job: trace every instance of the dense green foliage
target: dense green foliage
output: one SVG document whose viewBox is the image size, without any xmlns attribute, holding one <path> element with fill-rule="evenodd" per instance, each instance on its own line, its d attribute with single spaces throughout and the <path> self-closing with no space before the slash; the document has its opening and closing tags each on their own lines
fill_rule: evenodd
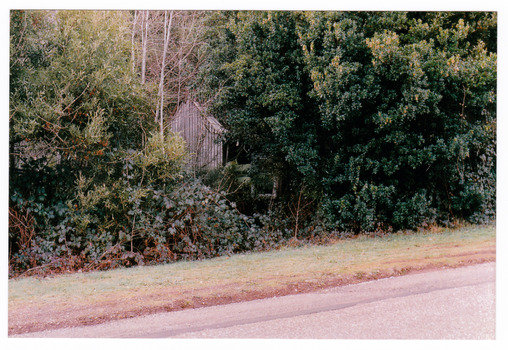
<svg viewBox="0 0 508 350">
<path fill-rule="evenodd" d="M 10 151 L 9 254 L 12 273 L 42 266 L 52 271 L 79 268 L 105 268 L 113 266 L 170 261 L 177 259 L 202 257 L 244 249 L 254 223 L 250 223 L 220 194 L 184 177 L 182 168 L 186 146 L 181 138 L 168 133 L 163 136 L 159 133 L 148 103 L 149 98 L 132 69 L 128 31 L 129 17 L 127 12 L 93 12 L 63 11 L 57 12 L 12 11 L 11 17 L 10 136 Z"/>
<path fill-rule="evenodd" d="M 492 13 L 361 13 L 321 12 L 301 13 L 276 12 L 238 13 L 219 14 L 216 20 L 222 25 L 213 27 L 210 51 L 211 63 L 205 73 L 208 91 L 219 91 L 213 111 L 229 130 L 229 139 L 245 144 L 254 172 L 269 169 L 281 187 L 279 201 L 283 203 L 294 202 L 305 186 L 304 197 L 319 202 L 316 211 L 331 230 L 372 231 L 378 229 L 412 228 L 433 223 L 446 224 L 459 219 L 481 222 L 495 218 L 496 120 L 496 15 Z"/>
<path fill-rule="evenodd" d="M 184 173 L 185 142 L 179 137 L 155 124 L 154 87 L 142 84 L 132 53 L 141 51 L 135 45 L 132 13 L 121 11 L 12 11 L 10 19 L 9 261 L 12 274 L 45 267 L 51 270 L 103 268 L 207 257 L 247 250 L 268 248 L 292 237 L 311 237 L 326 231 L 366 231 L 414 228 L 432 224 L 449 224 L 457 220 L 483 222 L 495 219 L 496 163 L 496 124 L 497 20 L 496 13 L 208 12 L 201 47 L 193 41 L 192 50 L 199 53 L 201 74 L 194 83 L 195 94 L 213 103 L 210 109 L 228 131 L 226 140 L 238 152 L 237 161 L 197 179 Z"/>
<path fill-rule="evenodd" d="M 291 189 L 295 189 L 303 179 L 314 181 L 318 164 L 316 119 L 319 118 L 317 106 L 307 95 L 311 84 L 310 77 L 304 71 L 304 56 L 298 41 L 296 16 L 290 12 L 271 13 L 261 12 L 249 13 L 218 13 L 211 19 L 215 24 L 223 22 L 223 27 L 216 27 L 209 33 L 211 42 L 210 63 L 204 74 L 210 91 L 220 91 L 213 106 L 215 113 L 229 131 L 229 140 L 233 143 L 237 142 L 245 145 L 247 156 L 254 168 L 253 172 L 262 172 L 268 170 L 279 179 L 279 195 L 288 200 Z"/>
<path fill-rule="evenodd" d="M 109 246 L 124 242 L 119 233 L 134 219 L 126 213 L 130 204 L 131 190 L 126 185 L 135 178 L 129 171 L 135 162 L 138 172 L 153 167 L 160 171 L 150 173 L 154 178 L 139 182 L 140 186 L 164 177 L 155 178 L 162 172 L 165 177 L 174 175 L 183 152 L 183 145 L 174 150 L 164 149 L 175 145 L 179 140 L 167 140 L 166 146 L 160 141 L 153 150 L 150 145 L 157 143 L 154 138 L 148 139 L 145 134 L 150 127 L 143 90 L 131 70 L 127 58 L 130 53 L 129 42 L 125 40 L 127 17 L 125 13 L 64 11 L 58 12 L 30 12 L 12 11 L 11 16 L 10 142 L 11 153 L 10 186 L 11 255 L 27 267 L 49 262 L 56 256 L 81 254 L 83 258 L 100 256 Z"/>
</svg>

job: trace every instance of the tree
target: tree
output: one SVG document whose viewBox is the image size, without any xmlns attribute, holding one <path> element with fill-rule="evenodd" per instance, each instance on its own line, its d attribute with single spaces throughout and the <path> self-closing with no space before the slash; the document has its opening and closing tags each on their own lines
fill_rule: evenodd
<svg viewBox="0 0 508 350">
<path fill-rule="evenodd" d="M 154 136 L 156 127 L 151 116 L 147 92 L 132 69 L 129 29 L 130 18 L 128 12 L 92 11 L 12 11 L 11 16 L 11 43 L 15 48 L 11 50 L 10 105 L 10 199 L 9 208 L 12 219 L 23 218 L 32 231 L 37 233 L 28 246 L 20 240 L 22 224 L 10 226 L 11 246 L 15 247 L 14 252 L 30 248 L 26 256 L 20 255 L 33 264 L 64 255 L 96 258 L 116 244 L 132 247 L 133 236 L 122 236 L 121 232 L 129 232 L 135 228 L 136 214 L 132 207 L 144 197 L 151 186 L 170 191 L 172 183 L 178 175 L 184 154 L 183 141 L 171 134 Z"/>
<path fill-rule="evenodd" d="M 140 43 L 141 52 L 134 50 L 135 60 L 139 66 L 142 84 L 146 84 L 149 90 L 157 91 L 154 95 L 158 96 L 153 102 L 154 117 L 161 131 L 167 127 L 163 115 L 171 115 L 181 103 L 192 95 L 191 88 L 192 84 L 203 58 L 200 52 L 201 42 L 201 21 L 204 16 L 204 12 L 194 11 L 134 11 L 132 34 L 134 46 Z"/>
<path fill-rule="evenodd" d="M 334 131 L 333 140 L 335 156 L 327 183 L 325 210 L 342 227 L 373 230 L 378 223 L 389 223 L 397 228 L 417 226 L 437 220 L 446 222 L 458 218 L 471 219 L 474 213 L 491 215 L 493 206 L 492 196 L 495 190 L 494 134 L 486 135 L 485 130 L 495 119 L 496 55 L 485 47 L 495 31 L 495 14 L 399 13 L 352 14 L 316 14 L 313 23 L 320 23 L 310 30 L 304 45 L 315 88 L 315 95 L 320 103 L 324 121 Z M 486 175 L 483 180 L 491 184 L 480 191 L 473 190 L 464 178 L 466 172 L 478 180 L 477 171 Z M 470 147 L 475 147 L 476 157 L 482 155 L 492 160 L 488 162 L 469 161 Z M 485 33 L 479 36 L 478 27 Z M 482 23 L 490 23 L 485 29 Z M 465 162 L 471 167 L 465 170 Z"/>
<path fill-rule="evenodd" d="M 214 113 L 228 127 L 230 140 L 243 143 L 256 169 L 268 169 L 286 174 L 285 184 L 308 184 L 313 197 L 320 202 L 318 212 L 331 229 L 370 231 L 380 228 L 412 228 L 434 222 L 449 223 L 457 219 L 486 220 L 495 216 L 496 22 L 496 13 L 314 12 L 303 13 L 273 12 L 219 14 L 213 37 L 209 40 L 211 62 L 205 68 L 206 93 L 214 98 Z M 298 187 L 287 186 L 288 192 L 299 193 Z"/>
<path fill-rule="evenodd" d="M 224 14 L 218 13 L 212 20 L 222 25 L 209 33 L 211 62 L 204 70 L 204 78 L 212 93 L 218 91 L 213 109 L 216 115 L 229 131 L 228 139 L 232 144 L 239 143 L 246 149 L 254 170 L 267 172 L 277 179 L 279 197 L 286 198 L 294 191 L 298 191 L 302 180 L 314 183 L 318 161 L 318 153 L 316 141 L 316 111 L 311 100 L 306 97 L 311 88 L 310 80 L 304 71 L 303 55 L 298 40 L 296 29 L 297 17 L 288 12 L 233 12 Z"/>
<path fill-rule="evenodd" d="M 125 13 L 93 12 L 64 12 L 47 13 L 40 21 L 48 21 L 48 32 L 34 33 L 34 37 L 25 40 L 38 40 L 52 46 L 45 58 L 47 65 L 37 66 L 28 63 L 20 68 L 27 75 L 22 78 L 11 76 L 11 134 L 13 143 L 19 145 L 23 140 L 39 148 L 48 165 L 58 159 L 58 164 L 73 163 L 83 172 L 93 172 L 100 168 L 104 158 L 114 148 L 140 147 L 143 142 L 142 130 L 147 116 L 140 107 L 144 103 L 145 93 L 136 82 L 125 57 L 129 49 L 126 39 Z M 29 161 L 30 154 L 18 154 L 18 161 Z M 52 36 L 50 43 L 44 36 Z"/>
<path fill-rule="evenodd" d="M 158 119 L 160 127 L 159 128 L 160 134 L 163 135 L 164 131 L 164 81 L 166 66 L 166 58 L 171 35 L 171 31 L 173 15 L 173 11 L 170 11 L 169 21 L 166 10 L 164 16 L 164 25 L 163 29 L 164 37 L 163 51 L 160 76 L 159 93 L 160 104 L 156 114 L 156 120 Z"/>
</svg>

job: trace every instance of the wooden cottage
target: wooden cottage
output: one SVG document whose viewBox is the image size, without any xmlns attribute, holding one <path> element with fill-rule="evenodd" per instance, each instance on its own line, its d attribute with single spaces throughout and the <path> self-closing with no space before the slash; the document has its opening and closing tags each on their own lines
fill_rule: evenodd
<svg viewBox="0 0 508 350">
<path fill-rule="evenodd" d="M 176 113 L 171 120 L 171 130 L 181 135 L 187 143 L 187 147 L 190 155 L 190 165 L 196 169 L 202 169 L 206 168 L 210 169 L 215 168 L 224 164 L 223 145 L 220 141 L 220 136 L 226 131 L 214 117 L 206 115 L 201 107 L 195 102 L 190 100 L 185 103 L 181 104 Z"/>
</svg>

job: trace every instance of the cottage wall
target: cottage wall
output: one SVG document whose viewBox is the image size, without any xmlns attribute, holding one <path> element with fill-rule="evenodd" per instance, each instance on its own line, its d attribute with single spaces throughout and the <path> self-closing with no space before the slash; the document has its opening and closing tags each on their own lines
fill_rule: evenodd
<svg viewBox="0 0 508 350">
<path fill-rule="evenodd" d="M 171 130 L 178 133 L 186 140 L 188 150 L 190 154 L 190 166 L 198 168 L 215 168 L 223 164 L 223 144 L 217 141 L 224 130 L 217 120 L 212 117 L 204 115 L 198 105 L 195 102 L 189 101 L 181 105 L 171 122 Z"/>
</svg>

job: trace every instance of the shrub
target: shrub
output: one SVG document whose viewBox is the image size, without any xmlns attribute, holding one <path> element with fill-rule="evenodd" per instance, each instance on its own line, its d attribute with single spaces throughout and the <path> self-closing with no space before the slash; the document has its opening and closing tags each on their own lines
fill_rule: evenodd
<svg viewBox="0 0 508 350">
<path fill-rule="evenodd" d="M 411 227 L 429 222 L 444 224 L 458 219 L 474 221 L 495 219 L 496 140 L 497 14 L 493 12 L 319 12 L 292 13 L 274 12 L 228 12 L 214 15 L 208 46 L 210 63 L 204 66 L 204 96 L 214 96 L 212 112 L 228 129 L 227 140 L 241 146 L 253 167 L 250 176 L 267 171 L 279 180 L 278 195 L 290 207 L 300 184 L 307 184 L 330 230 L 372 231 L 380 227 Z"/>
</svg>

